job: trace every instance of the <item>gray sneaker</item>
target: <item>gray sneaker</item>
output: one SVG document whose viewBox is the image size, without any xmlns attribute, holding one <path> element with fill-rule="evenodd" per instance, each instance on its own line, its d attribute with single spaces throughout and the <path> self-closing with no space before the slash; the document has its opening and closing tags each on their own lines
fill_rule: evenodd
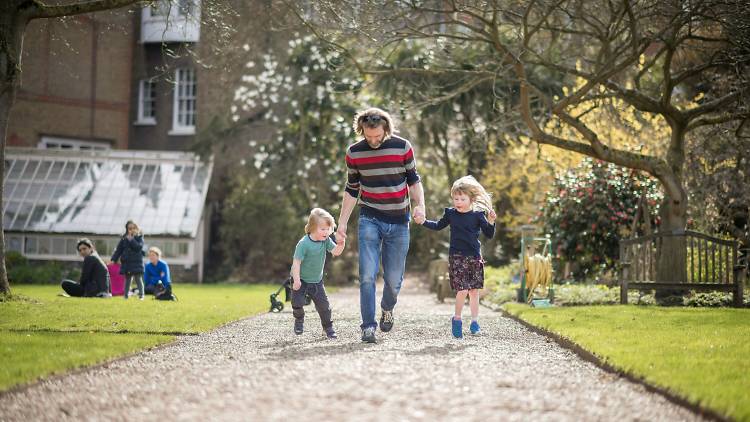
<svg viewBox="0 0 750 422">
<path fill-rule="evenodd" d="M 372 343 L 376 343 L 375 331 L 375 327 L 369 327 L 362 330 L 362 340 L 363 342 Z"/>
<path fill-rule="evenodd" d="M 393 312 L 384 310 L 383 309 L 380 321 L 380 330 L 383 332 L 388 332 L 392 329 L 394 321 L 393 318 Z"/>
<path fill-rule="evenodd" d="M 304 329 L 304 321 L 295 319 L 294 326 L 294 332 L 296 335 L 300 335 L 303 333 Z"/>
</svg>

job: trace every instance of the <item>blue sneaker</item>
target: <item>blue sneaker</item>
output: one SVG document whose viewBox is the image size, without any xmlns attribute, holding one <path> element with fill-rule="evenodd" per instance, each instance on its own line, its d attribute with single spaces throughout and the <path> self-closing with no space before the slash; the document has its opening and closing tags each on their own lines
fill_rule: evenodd
<svg viewBox="0 0 750 422">
<path fill-rule="evenodd" d="M 477 321 L 472 321 L 470 325 L 470 331 L 472 335 L 476 335 L 480 333 L 480 327 Z"/>
<path fill-rule="evenodd" d="M 452 333 L 455 338 L 463 338 L 462 331 L 462 321 L 460 320 L 456 320 L 456 319 L 452 317 L 451 319 L 452 325 Z"/>
</svg>

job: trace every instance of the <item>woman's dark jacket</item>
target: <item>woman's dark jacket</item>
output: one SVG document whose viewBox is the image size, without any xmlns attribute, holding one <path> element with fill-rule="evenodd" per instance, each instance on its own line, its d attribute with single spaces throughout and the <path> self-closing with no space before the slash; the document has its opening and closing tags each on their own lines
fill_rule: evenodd
<svg viewBox="0 0 750 422">
<path fill-rule="evenodd" d="M 116 262 L 119 258 L 121 262 L 120 274 L 135 273 L 143 273 L 144 271 L 143 256 L 144 258 L 143 249 L 144 243 L 142 235 L 138 235 L 129 240 L 126 236 L 122 237 L 119 242 L 114 253 L 111 258 L 111 261 Z"/>
<path fill-rule="evenodd" d="M 80 285 L 84 288 L 84 297 L 94 297 L 101 293 L 110 293 L 110 279 L 108 270 L 101 258 L 95 252 L 90 255 L 85 257 L 83 263 L 80 280 Z"/>
</svg>

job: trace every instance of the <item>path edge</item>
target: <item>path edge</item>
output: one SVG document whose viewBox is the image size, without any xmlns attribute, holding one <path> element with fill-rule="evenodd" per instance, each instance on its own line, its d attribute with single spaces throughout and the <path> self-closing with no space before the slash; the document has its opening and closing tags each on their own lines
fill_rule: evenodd
<svg viewBox="0 0 750 422">
<path fill-rule="evenodd" d="M 651 384 L 642 377 L 631 373 L 616 367 L 608 363 L 593 353 L 589 351 L 567 338 L 541 327 L 532 324 L 510 313 L 498 305 L 490 306 L 486 304 L 491 309 L 496 312 L 500 312 L 503 316 L 513 320 L 519 323 L 530 331 L 553 340 L 562 347 L 573 352 L 582 359 L 593 364 L 607 372 L 617 375 L 637 384 L 641 385 L 649 391 L 659 394 L 671 402 L 687 409 L 697 415 L 711 420 L 723 422 L 731 422 L 735 420 L 730 417 L 725 416 L 712 409 L 691 401 L 666 388 Z"/>
<path fill-rule="evenodd" d="M 157 333 L 159 332 L 147 333 L 131 332 L 125 331 L 120 333 L 158 335 L 168 335 L 173 337 L 170 341 L 154 346 L 144 348 L 122 355 L 114 357 L 98 363 L 69 369 L 59 373 L 53 373 L 45 376 L 41 376 L 27 382 L 15 385 L 6 390 L 0 390 L 0 398 L 19 393 L 40 385 L 48 381 L 54 381 L 65 377 L 80 374 L 92 370 L 105 368 L 120 361 L 132 358 L 140 354 L 174 346 L 182 339 L 188 337 L 205 335 L 245 320 L 259 317 L 271 312 L 267 311 L 262 311 L 257 314 L 244 316 L 236 320 L 226 322 L 207 331 L 192 333 Z M 79 333 L 75 331 L 71 333 Z"/>
</svg>

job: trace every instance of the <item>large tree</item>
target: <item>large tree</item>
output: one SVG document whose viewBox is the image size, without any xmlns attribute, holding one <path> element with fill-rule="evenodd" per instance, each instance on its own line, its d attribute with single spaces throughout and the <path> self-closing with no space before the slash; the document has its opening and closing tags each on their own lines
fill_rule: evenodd
<svg viewBox="0 0 750 422">
<path fill-rule="evenodd" d="M 387 9 L 369 1 L 359 10 L 378 19 L 351 20 L 339 12 L 342 2 L 321 2 L 318 18 L 309 21 L 319 35 L 335 43 L 337 34 L 314 24 L 338 19 L 347 37 L 363 34 L 369 39 L 349 55 L 363 73 L 377 76 L 386 74 L 451 75 L 457 83 L 441 97 L 449 100 L 480 81 L 490 78 L 513 78 L 516 110 L 526 127 L 526 136 L 541 144 L 547 144 L 648 173 L 659 181 L 664 191 L 664 201 L 661 207 L 662 231 L 684 230 L 687 220 L 688 196 L 685 185 L 686 134 L 698 128 L 734 122 L 737 128 L 750 118 L 747 43 L 750 33 L 747 22 L 750 12 L 743 0 L 677 0 L 659 1 L 617 0 L 528 0 L 520 1 L 399 1 Z M 660 118 L 669 126 L 669 139 L 642 139 L 638 132 L 632 133 L 635 141 L 652 147 L 641 151 L 617 147 L 610 142 L 606 132 L 597 132 L 587 120 L 588 110 L 600 107 L 612 99 L 619 101 L 623 110 L 642 115 L 644 119 Z M 377 65 L 371 58 L 387 57 L 413 39 L 431 43 L 444 60 L 425 66 L 398 68 Z M 683 267 L 684 247 L 667 244 L 663 253 L 658 278 L 681 276 L 670 272 Z M 446 60 L 453 51 L 468 45 L 483 45 L 493 57 L 470 63 Z M 570 128 L 571 136 L 562 136 L 548 129 L 553 126 Z M 563 81 L 557 90 L 550 91 L 544 82 L 551 79 Z M 612 114 L 616 119 L 619 110 L 615 108 Z"/>
<path fill-rule="evenodd" d="M 3 0 L 0 4 L 0 173 L 4 181 L 5 167 L 5 148 L 9 116 L 19 86 L 22 67 L 21 59 L 22 55 L 24 35 L 27 26 L 33 19 L 46 19 L 63 17 L 119 8 L 136 4 L 138 0 L 102 0 L 67 2 L 61 4 L 49 5 L 37 0 Z M 5 263 L 4 232 L 0 237 L 0 294 L 9 294 L 10 290 Z M 3 197 L 4 183 L 0 183 L 0 203 Z M 3 222 L 3 216 L 0 212 L 0 227 Z"/>
</svg>

